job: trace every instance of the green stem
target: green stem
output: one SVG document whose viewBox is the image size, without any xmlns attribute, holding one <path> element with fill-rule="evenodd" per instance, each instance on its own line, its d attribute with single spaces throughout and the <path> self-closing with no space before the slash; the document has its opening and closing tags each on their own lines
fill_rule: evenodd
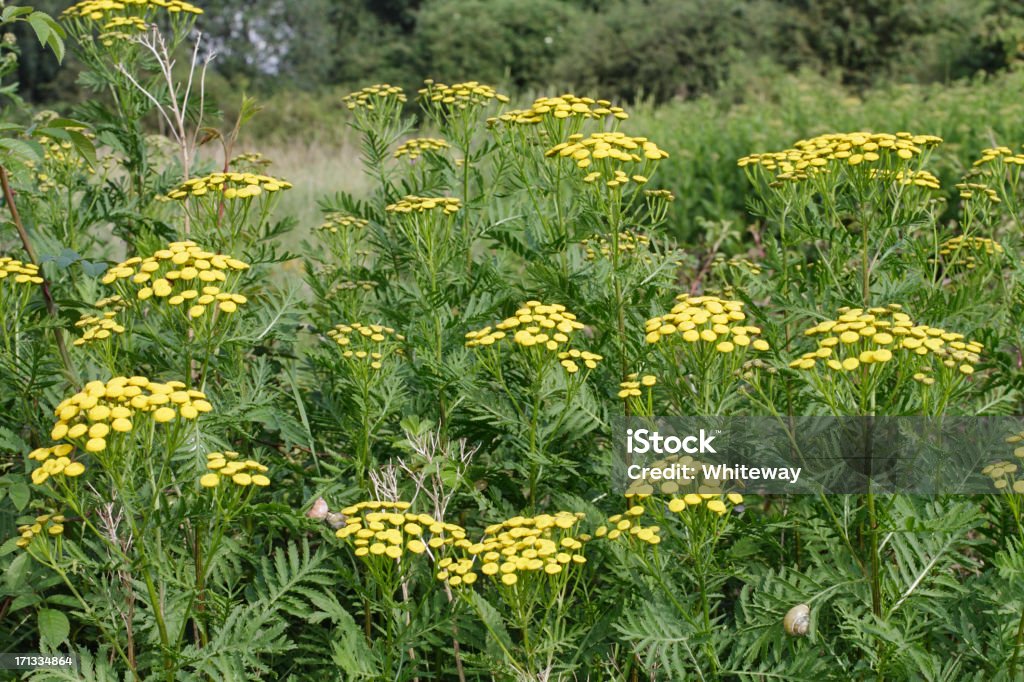
<svg viewBox="0 0 1024 682">
<path fill-rule="evenodd" d="M 21 240 L 22 244 L 32 263 L 38 266 L 39 260 L 17 209 L 6 168 L 0 164 L 0 186 L 2 186 L 3 195 L 13 222 Z M 72 386 L 76 388 L 80 388 L 80 382 L 71 360 L 64 340 L 63 331 L 59 326 L 55 326 L 53 330 L 56 343 L 64 368 L 66 376 Z M 44 278 L 41 286 L 48 315 L 53 320 L 57 320 L 57 309 L 47 280 Z"/>
</svg>

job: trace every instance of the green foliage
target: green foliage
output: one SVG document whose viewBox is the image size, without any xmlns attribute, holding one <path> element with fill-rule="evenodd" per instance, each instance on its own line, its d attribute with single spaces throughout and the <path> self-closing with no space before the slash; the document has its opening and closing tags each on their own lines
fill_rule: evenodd
<svg viewBox="0 0 1024 682">
<path fill-rule="evenodd" d="M 516 103 L 489 84 L 427 81 L 423 94 L 375 85 L 330 103 L 296 102 L 305 117 L 285 133 L 292 142 L 343 119 L 366 192 L 335 179 L 316 223 L 299 225 L 279 198 L 298 191 L 258 154 L 237 155 L 240 129 L 263 116 L 249 97 L 225 118 L 203 96 L 200 65 L 170 64 L 194 44 L 193 18 L 138 5 L 108 10 L 157 20 L 143 41 L 103 40 L 91 20 L 62 20 L 93 96 L 68 118 L 27 110 L 0 121 L 4 208 L 0 292 L 0 651 L 75 651 L 81 671 L 35 671 L 28 679 L 150 680 L 269 679 L 505 680 L 1016 679 L 1024 668 L 1024 572 L 1023 431 L 992 456 L 993 495 L 743 495 L 712 481 L 660 495 L 618 494 L 611 486 L 613 426 L 622 416 L 1019 414 L 1022 410 L 1024 161 L 1019 72 L 947 88 L 880 86 L 855 97 L 836 81 L 807 73 L 786 76 L 772 61 L 740 64 L 763 36 L 743 26 L 798 19 L 769 3 L 463 3 L 431 0 L 328 7 L 381 44 L 366 65 L 421 51 L 432 74 L 513 80 L 524 89 L 557 77 L 612 90 L 612 100 L 569 96 Z M 791 34 L 854 32 L 856 46 L 806 42 L 806 49 L 854 74 L 898 60 L 899 44 L 935 29 L 925 3 L 872 3 L 799 18 Z M 310 28 L 305 54 L 284 40 L 266 50 L 294 80 L 319 80 L 334 64 L 310 65 L 311 53 L 330 43 L 333 19 Z M 221 40 L 239 20 L 248 31 L 266 32 L 287 6 L 222 3 L 205 7 Z M 654 98 L 716 90 L 718 95 L 625 111 L 631 72 Z M 238 83 L 259 73 L 251 55 L 228 51 Z M 33 39 L 54 47 L 54 27 L 37 19 Z M 145 133 L 156 118 L 168 134 Z"/>
<path fill-rule="evenodd" d="M 558 60 L 566 55 L 577 55 L 578 37 L 585 28 L 581 13 L 561 0 L 512 0 L 460 2 L 456 0 L 442 0 L 428 3 L 417 13 L 416 36 L 422 71 L 441 81 L 462 81 L 469 77 L 488 82 L 507 82 L 516 88 L 527 89 L 568 80 L 556 71 Z"/>
</svg>

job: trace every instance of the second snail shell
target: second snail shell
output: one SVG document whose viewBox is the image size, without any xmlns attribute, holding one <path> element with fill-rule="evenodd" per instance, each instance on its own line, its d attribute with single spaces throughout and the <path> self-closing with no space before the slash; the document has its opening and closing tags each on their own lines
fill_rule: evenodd
<svg viewBox="0 0 1024 682">
<path fill-rule="evenodd" d="M 809 630 L 810 624 L 810 610 L 808 604 L 798 604 L 790 609 L 784 617 L 783 622 L 784 629 L 788 635 L 795 636 L 805 636 Z"/>
</svg>

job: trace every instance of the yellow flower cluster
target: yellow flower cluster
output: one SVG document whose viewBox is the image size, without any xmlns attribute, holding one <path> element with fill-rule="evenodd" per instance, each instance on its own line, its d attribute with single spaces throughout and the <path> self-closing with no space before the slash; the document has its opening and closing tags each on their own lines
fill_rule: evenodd
<svg viewBox="0 0 1024 682">
<path fill-rule="evenodd" d="M 705 493 L 692 493 L 679 497 L 673 497 L 668 504 L 669 512 L 680 513 L 687 509 L 692 509 L 698 507 L 703 503 L 710 511 L 720 514 L 725 514 L 728 510 L 726 502 L 736 505 L 742 504 L 743 496 L 737 493 L 729 493 L 725 495 Z"/>
<path fill-rule="evenodd" d="M 533 575 L 558 575 L 572 565 L 586 563 L 582 549 L 589 536 L 575 534 L 575 530 L 584 513 L 560 511 L 553 514 L 543 514 L 532 517 L 517 516 L 486 528 L 480 542 L 469 545 L 466 550 L 469 555 L 480 559 L 479 572 L 506 586 L 515 586 L 523 578 Z M 471 584 L 476 580 L 471 558 L 441 560 L 437 579 L 446 580 L 452 585 Z"/>
<path fill-rule="evenodd" d="M 356 557 L 381 557 L 391 560 L 399 560 L 406 552 L 417 555 L 427 554 L 432 556 L 447 547 L 469 547 L 465 530 L 460 526 L 436 520 L 427 514 L 417 514 L 409 512 L 410 504 L 404 501 L 392 502 L 369 501 L 359 503 L 341 510 L 345 524 L 336 531 L 336 537 L 352 543 Z"/>
<path fill-rule="evenodd" d="M 662 200 L 666 202 L 674 202 L 676 198 L 674 194 L 670 190 L 664 189 L 659 189 L 655 190 L 643 190 L 646 197 L 652 200 Z"/>
<path fill-rule="evenodd" d="M 993 257 L 1002 255 L 1005 249 L 997 242 L 989 238 L 975 237 L 966 237 L 961 235 L 949 239 L 942 243 L 938 253 L 939 257 L 952 265 L 961 266 L 967 269 L 975 269 L 979 262 L 979 256 Z"/>
<path fill-rule="evenodd" d="M 402 350 L 399 344 L 405 341 L 405 337 L 395 332 L 393 328 L 380 325 L 365 325 L 357 322 L 350 324 L 339 324 L 327 332 L 327 336 L 331 338 L 340 346 L 344 348 L 343 357 L 369 361 L 371 369 L 381 369 L 383 360 L 390 354 L 401 354 Z"/>
<path fill-rule="evenodd" d="M 394 213 L 419 213 L 441 209 L 445 215 L 452 215 L 462 208 L 460 199 L 452 197 L 421 197 L 407 194 L 401 201 L 386 206 L 386 211 Z"/>
<path fill-rule="evenodd" d="M 86 467 L 80 462 L 72 461 L 69 456 L 74 450 L 74 445 L 63 443 L 55 446 L 38 448 L 32 451 L 28 456 L 28 458 L 43 463 L 32 472 L 31 476 L 33 483 L 40 485 L 52 476 L 63 475 L 70 477 L 76 477 L 84 473 Z"/>
<path fill-rule="evenodd" d="M 505 112 L 499 116 L 488 119 L 489 126 L 499 122 L 510 124 L 524 124 L 529 125 L 541 123 L 546 117 L 560 120 L 569 118 L 592 119 L 599 119 L 610 117 L 620 120 L 625 120 L 630 116 L 620 107 L 611 105 L 610 101 L 602 99 L 596 100 L 589 97 L 580 97 L 569 93 L 554 97 L 543 97 L 536 99 L 530 108 Z"/>
<path fill-rule="evenodd" d="M 121 32 L 121 28 L 141 33 L 147 31 L 147 26 L 144 20 L 140 17 L 133 16 L 129 17 L 121 16 L 113 18 L 102 26 L 103 32 Z"/>
<path fill-rule="evenodd" d="M 264 169 L 272 165 L 272 161 L 259 152 L 250 152 L 235 156 L 229 163 L 229 167 L 256 168 Z"/>
<path fill-rule="evenodd" d="M 343 230 L 350 229 L 361 229 L 367 227 L 369 223 L 368 220 L 360 218 L 340 212 L 330 212 L 325 215 L 325 221 L 319 226 L 319 230 L 332 233 L 337 233 L 339 229 Z"/>
<path fill-rule="evenodd" d="M 964 200 L 986 199 L 992 203 L 1002 203 L 997 191 L 986 185 L 981 183 L 958 183 L 955 186 L 959 193 L 960 198 Z"/>
<path fill-rule="evenodd" d="M 43 514 L 36 517 L 32 524 L 22 525 L 17 528 L 20 537 L 15 543 L 18 548 L 26 548 L 36 536 L 46 535 L 51 536 L 60 536 L 64 531 L 65 516 L 59 514 L 55 515 L 51 514 Z"/>
<path fill-rule="evenodd" d="M 892 180 L 901 185 L 906 186 L 914 186 L 937 190 L 941 189 L 941 185 L 939 179 L 933 174 L 926 170 L 913 171 L 904 169 L 894 171 L 886 169 L 871 169 L 870 178 L 881 180 Z"/>
<path fill-rule="evenodd" d="M 607 524 L 596 528 L 595 537 L 600 538 L 606 538 L 613 541 L 622 537 L 635 540 L 655 546 L 661 542 L 660 527 L 656 526 L 643 526 L 638 520 L 645 512 L 644 506 L 634 505 L 623 514 L 617 514 L 609 517 Z"/>
<path fill-rule="evenodd" d="M 292 184 L 287 181 L 260 174 L 234 171 L 230 172 L 218 172 L 202 177 L 188 179 L 166 195 L 171 199 L 184 199 L 188 197 L 199 197 L 211 194 L 219 194 L 225 199 L 246 199 L 260 196 L 264 192 L 271 193 L 292 188 Z"/>
<path fill-rule="evenodd" d="M 456 109 L 465 109 L 475 106 L 483 106 L 495 101 L 506 104 L 510 101 L 508 96 L 496 92 L 493 87 L 473 81 L 449 85 L 434 82 L 431 78 L 424 81 L 425 87 L 419 90 L 419 95 L 427 101 Z"/>
<path fill-rule="evenodd" d="M 687 343 L 714 343 L 717 351 L 723 353 L 731 353 L 737 348 L 753 347 L 757 351 L 769 351 L 767 340 L 750 338 L 761 333 L 761 329 L 755 326 L 736 324 L 746 319 L 743 301 L 727 300 L 714 296 L 692 296 L 688 294 L 682 294 L 675 298 L 678 302 L 669 313 L 648 320 L 645 327 L 646 342 L 654 344 L 667 337 L 679 336 Z"/>
<path fill-rule="evenodd" d="M 94 307 L 101 310 L 107 308 L 111 308 L 115 310 L 120 310 L 126 307 L 127 303 L 121 295 L 116 294 L 100 299 L 94 303 Z"/>
<path fill-rule="evenodd" d="M 739 167 L 758 166 L 771 173 L 779 180 L 804 180 L 813 173 L 826 171 L 832 161 L 853 167 L 865 163 L 872 164 L 881 162 L 891 165 L 897 160 L 907 161 L 921 155 L 924 151 L 940 144 L 942 139 L 932 135 L 915 135 L 908 132 L 899 132 L 895 134 L 863 132 L 849 133 L 831 133 L 796 142 L 792 148 L 777 152 L 757 153 L 742 157 L 738 162 Z"/>
<path fill-rule="evenodd" d="M 1017 479 L 1016 475 L 1019 469 L 1018 464 L 1010 461 L 1001 461 L 986 466 L 982 470 L 982 474 L 991 478 L 996 489 L 1003 491 L 1024 494 L 1024 479 Z M 1024 431 L 1010 436 L 1005 439 L 1008 444 L 1016 446 L 1013 453 L 1018 460 L 1024 460 L 1024 438 Z"/>
<path fill-rule="evenodd" d="M 448 143 L 445 139 L 424 137 L 411 139 L 399 146 L 394 153 L 395 158 L 407 157 L 411 161 L 415 160 L 424 153 L 435 152 L 441 151 L 449 147 Z"/>
<path fill-rule="evenodd" d="M 39 485 L 52 475 L 78 476 L 85 470 L 81 462 L 72 462 L 68 457 L 75 445 L 90 453 L 100 453 L 107 449 L 109 438 L 133 431 L 135 425 L 132 420 L 139 414 L 146 415 L 156 423 L 167 423 L 178 419 L 191 420 L 213 409 L 204 394 L 195 390 L 187 390 L 184 383 L 176 381 L 159 383 L 140 376 L 129 377 L 119 376 L 106 382 L 94 381 L 87 383 L 83 389 L 57 406 L 54 414 L 58 419 L 51 431 L 51 438 L 55 441 L 65 440 L 70 442 L 35 450 L 28 457 L 43 464 L 31 473 L 33 482 Z"/>
<path fill-rule="evenodd" d="M 90 315 L 84 315 L 74 324 L 78 328 L 84 328 L 82 336 L 72 343 L 76 346 L 81 346 L 93 341 L 98 341 L 110 338 L 112 334 L 123 334 L 126 328 L 115 320 L 117 312 L 109 311 L 100 316 Z"/>
<path fill-rule="evenodd" d="M 370 291 L 378 287 L 377 282 L 366 280 L 356 280 L 354 281 L 343 281 L 334 287 L 334 291 L 346 291 L 358 289 L 365 291 Z"/>
<path fill-rule="evenodd" d="M 1024 165 L 1024 153 L 1015 153 L 1011 148 L 1003 146 L 998 146 L 984 149 L 980 158 L 974 161 L 973 166 L 979 166 L 989 164 L 997 160 L 1007 164 Z"/>
<path fill-rule="evenodd" d="M 652 388 L 657 382 L 655 375 L 644 375 L 638 378 L 638 374 L 630 374 L 626 381 L 619 383 L 620 390 L 617 395 L 621 399 L 627 399 L 631 397 L 638 397 L 642 396 L 641 387 Z"/>
<path fill-rule="evenodd" d="M 989 476 L 993 482 L 993 487 L 998 490 L 1012 491 L 1020 494 L 1024 494 L 1024 479 L 1017 480 L 1014 475 L 1018 471 L 1019 467 L 1016 463 L 1005 461 L 1001 461 L 987 466 L 982 469 L 983 475 Z"/>
<path fill-rule="evenodd" d="M 584 181 L 592 183 L 602 178 L 608 187 L 616 188 L 631 181 L 640 184 L 646 183 L 648 179 L 645 175 L 634 172 L 627 173 L 622 166 L 630 167 L 634 170 L 641 170 L 649 163 L 668 158 L 668 153 L 662 150 L 653 142 L 644 137 L 633 137 L 617 131 L 612 132 L 599 132 L 586 137 L 579 133 L 571 135 L 568 141 L 557 144 L 545 152 L 545 156 L 573 159 L 579 169 L 588 169 L 597 161 L 596 169 L 584 176 Z"/>
<path fill-rule="evenodd" d="M 116 16 L 120 13 L 133 10 L 140 10 L 144 12 L 150 10 L 165 10 L 169 13 L 174 14 L 184 13 L 188 14 L 199 15 L 203 13 L 202 9 L 182 0 L 84 0 L 64 10 L 63 16 L 101 21 L 110 16 Z"/>
<path fill-rule="evenodd" d="M 649 237 L 643 234 L 626 230 L 619 233 L 618 244 L 618 251 L 620 255 L 627 255 L 643 253 L 650 243 Z M 612 240 L 596 234 L 593 238 L 582 239 L 581 243 L 585 248 L 585 256 L 588 261 L 593 261 L 601 257 L 611 259 L 613 250 Z"/>
<path fill-rule="evenodd" d="M 560 363 L 567 373 L 572 374 L 578 373 L 580 361 L 589 370 L 595 369 L 598 363 L 603 360 L 603 356 L 586 351 L 576 349 L 560 352 L 558 356 Z"/>
<path fill-rule="evenodd" d="M 133 257 L 109 269 L 101 280 L 105 284 L 111 284 L 120 280 L 127 280 L 136 285 L 145 285 L 137 291 L 137 299 L 143 301 L 153 297 L 166 299 L 168 305 L 177 306 L 189 301 L 190 305 L 186 314 L 193 319 L 202 316 L 209 306 L 216 305 L 220 312 L 229 314 L 235 312 L 238 306 L 247 302 L 246 296 L 224 291 L 213 282 L 226 282 L 228 274 L 248 269 L 248 264 L 231 257 L 206 251 L 190 240 L 170 243 L 167 249 L 158 250 L 150 257 Z M 199 289 L 195 288 L 197 282 L 207 285 Z"/>
<path fill-rule="evenodd" d="M 36 140 L 43 148 L 42 168 L 33 160 L 26 161 L 26 166 L 35 171 L 35 176 L 39 184 L 39 190 L 43 192 L 54 189 L 57 183 L 51 173 L 57 173 L 87 169 L 87 162 L 77 151 L 72 143 L 66 140 L 61 141 L 42 135 Z M 33 122 L 39 126 L 44 127 L 58 117 L 55 112 L 43 111 L 33 117 Z M 80 126 L 72 126 L 66 130 L 80 133 L 88 139 L 95 139 L 95 134 Z"/>
<path fill-rule="evenodd" d="M 717 253 L 712 261 L 712 268 L 716 270 L 726 268 L 743 270 L 755 276 L 759 275 L 763 272 L 761 266 L 747 258 L 739 256 L 734 256 L 727 259 L 725 254 Z"/>
<path fill-rule="evenodd" d="M 24 263 L 21 261 L 4 256 L 0 258 L 0 280 L 4 280 L 9 278 L 14 282 L 20 284 L 30 283 L 33 284 L 42 284 L 44 280 L 40 275 L 38 266 L 31 263 Z"/>
<path fill-rule="evenodd" d="M 138 35 L 118 30 L 111 31 L 105 30 L 97 36 L 97 40 L 105 47 L 111 47 L 120 42 L 130 42 Z"/>
<path fill-rule="evenodd" d="M 349 94 L 342 98 L 342 102 L 349 110 L 362 109 L 373 111 L 383 101 L 391 99 L 399 103 L 404 103 L 408 99 L 400 87 L 384 83 L 368 86 Z"/>
<path fill-rule="evenodd" d="M 488 326 L 480 330 L 466 333 L 467 347 L 471 348 L 491 345 L 505 338 L 508 332 L 515 330 L 512 338 L 513 342 L 522 347 L 542 346 L 553 352 L 562 344 L 568 343 L 571 334 L 585 326 L 561 304 L 544 304 L 533 299 L 517 310 L 514 316 L 508 318 L 492 327 Z"/>
<path fill-rule="evenodd" d="M 789 364 L 792 369 L 813 369 L 820 360 L 832 370 L 843 372 L 854 371 L 862 365 L 883 364 L 893 360 L 897 351 L 904 351 L 917 356 L 935 355 L 948 368 L 957 368 L 962 374 L 972 374 L 984 346 L 976 341 L 965 341 L 963 335 L 915 323 L 898 304 L 867 309 L 840 307 L 837 319 L 824 321 L 805 331 L 805 336 L 818 336 L 817 349 L 804 354 Z M 921 371 L 913 377 L 924 384 L 933 383 L 933 379 Z"/>
<path fill-rule="evenodd" d="M 265 474 L 267 467 L 253 460 L 241 460 L 238 452 L 232 451 L 207 453 L 207 468 L 210 472 L 203 475 L 199 481 L 200 485 L 205 488 L 213 488 L 218 486 L 224 478 L 236 485 L 243 487 L 251 485 L 265 487 L 270 485 L 270 480 Z"/>
</svg>

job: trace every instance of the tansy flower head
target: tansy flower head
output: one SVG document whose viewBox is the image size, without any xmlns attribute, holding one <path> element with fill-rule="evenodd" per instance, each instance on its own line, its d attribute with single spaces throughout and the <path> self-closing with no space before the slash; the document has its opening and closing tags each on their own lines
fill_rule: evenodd
<svg viewBox="0 0 1024 682">
<path fill-rule="evenodd" d="M 39 267 L 31 263 L 24 263 L 21 261 L 4 256 L 0 258 L 0 283 L 10 282 L 16 284 L 42 284 L 44 280 L 40 274 Z"/>
<path fill-rule="evenodd" d="M 619 255 L 631 256 L 638 255 L 645 263 L 652 260 L 647 248 L 651 242 L 648 236 L 638 232 L 624 230 L 619 233 L 617 246 Z M 613 247 L 612 240 L 601 235 L 596 235 L 588 239 L 584 239 L 580 242 L 585 248 L 585 256 L 588 261 L 593 261 L 599 258 L 612 259 Z"/>
<path fill-rule="evenodd" d="M 251 152 L 238 155 L 231 160 L 228 166 L 237 170 L 250 171 L 262 170 L 272 165 L 272 161 L 259 152 Z"/>
<path fill-rule="evenodd" d="M 356 229 L 363 229 L 369 224 L 368 220 L 360 218 L 340 212 L 330 212 L 325 215 L 325 221 L 320 225 L 318 229 L 324 232 L 335 234 L 341 231 Z"/>
<path fill-rule="evenodd" d="M 626 381 L 620 382 L 619 387 L 618 397 L 625 400 L 634 397 L 640 397 L 642 394 L 641 387 L 650 389 L 657 384 L 657 380 L 654 375 L 646 374 L 642 376 L 635 374 L 630 374 Z"/>
<path fill-rule="evenodd" d="M 182 0 L 85 0 L 67 8 L 62 14 L 63 17 L 84 19 L 97 22 L 153 16 L 159 11 L 165 11 L 172 15 L 184 14 L 191 15 L 201 15 L 204 11 L 196 6 Z"/>
<path fill-rule="evenodd" d="M 42 463 L 32 474 L 33 483 L 40 484 L 51 476 L 62 474 L 71 478 L 82 474 L 85 468 L 82 464 L 69 458 L 76 448 L 88 453 L 98 453 L 106 451 L 112 439 L 117 439 L 134 430 L 138 419 L 147 419 L 159 424 L 196 419 L 200 414 L 211 411 L 212 407 L 201 391 L 187 390 L 184 383 L 176 381 L 158 383 L 141 376 L 127 377 L 113 377 L 108 382 L 92 381 L 86 384 L 81 391 L 60 403 L 55 410 L 56 421 L 50 435 L 53 441 L 66 441 L 51 447 L 34 450 L 28 457 Z"/>
<path fill-rule="evenodd" d="M 940 180 L 927 170 L 920 170 L 914 171 L 907 169 L 900 169 L 895 171 L 887 169 L 876 169 L 872 168 L 870 174 L 871 178 L 881 181 L 891 181 L 903 186 L 912 186 L 935 190 L 941 189 Z"/>
<path fill-rule="evenodd" d="M 645 184 L 654 164 L 668 157 L 668 153 L 662 150 L 653 142 L 644 137 L 633 137 L 617 131 L 595 133 L 587 137 L 579 133 L 571 135 L 568 140 L 548 149 L 544 155 L 550 158 L 570 158 L 580 170 L 589 170 L 583 181 L 590 183 L 600 180 L 609 188 L 614 189 L 629 183 Z"/>
<path fill-rule="evenodd" d="M 680 340 L 689 344 L 714 344 L 715 349 L 722 353 L 730 353 L 738 349 L 742 351 L 749 347 L 761 352 L 769 350 L 768 342 L 754 337 L 762 333 L 759 327 L 743 324 L 746 319 L 743 301 L 723 299 L 715 296 L 692 296 L 688 294 L 681 294 L 675 299 L 679 302 L 668 313 L 648 320 L 645 327 L 646 341 L 653 344 L 666 340 Z"/>
<path fill-rule="evenodd" d="M 613 106 L 609 100 L 598 100 L 588 97 L 581 97 L 571 94 L 565 94 L 555 97 L 543 97 L 536 99 L 529 109 L 509 111 L 487 120 L 490 126 L 498 122 L 515 125 L 534 125 L 542 122 L 546 119 L 562 120 L 571 119 L 599 119 L 612 118 L 625 121 L 629 116 L 621 107 Z"/>
<path fill-rule="evenodd" d="M 492 102 L 509 103 L 509 97 L 496 92 L 493 87 L 473 81 L 448 85 L 428 79 L 424 81 L 425 85 L 419 92 L 421 99 L 426 102 L 439 107 L 451 109 L 467 109 L 473 107 L 485 106 Z"/>
<path fill-rule="evenodd" d="M 991 239 L 979 237 L 966 237 L 961 235 L 949 239 L 941 244 L 938 252 L 939 260 L 951 268 L 964 268 L 970 270 L 975 269 L 982 260 L 990 259 L 1001 256 L 1004 252 L 1003 246 Z"/>
<path fill-rule="evenodd" d="M 406 102 L 406 96 L 400 87 L 384 83 L 368 86 L 349 94 L 342 98 L 343 104 L 350 110 L 362 109 L 373 111 L 387 101 L 402 103 Z"/>
<path fill-rule="evenodd" d="M 718 253 L 712 261 L 711 269 L 716 272 L 724 270 L 729 271 L 737 271 L 755 276 L 762 274 L 762 267 L 749 259 L 739 256 L 733 256 L 727 259 L 724 254 Z"/>
<path fill-rule="evenodd" d="M 19 526 L 17 529 L 20 537 L 15 543 L 18 548 L 26 548 L 32 542 L 35 537 L 54 537 L 62 535 L 64 531 L 65 516 L 60 514 L 43 514 L 36 517 L 32 523 Z"/>
<path fill-rule="evenodd" d="M 148 28 L 146 23 L 141 17 L 131 16 L 133 17 L 118 16 L 111 19 L 102 25 L 102 31 L 109 32 L 123 30 L 128 33 L 144 33 Z"/>
<path fill-rule="evenodd" d="M 974 167 L 989 165 L 994 165 L 998 163 L 1020 166 L 1024 165 L 1024 152 L 1014 152 L 1011 148 L 1004 146 L 996 146 L 998 147 L 987 148 L 983 150 L 980 158 L 973 162 Z"/>
<path fill-rule="evenodd" d="M 390 327 L 375 324 L 367 325 L 356 322 L 349 324 L 339 324 L 327 332 L 327 336 L 334 340 L 343 350 L 342 354 L 344 358 L 364 362 L 372 369 L 381 369 L 383 361 L 393 355 L 399 355 L 403 353 L 401 345 L 406 338 Z"/>
<path fill-rule="evenodd" d="M 898 303 L 887 306 L 865 309 L 844 307 L 839 309 L 840 314 L 836 319 L 826 320 L 805 331 L 805 336 L 818 337 L 817 349 L 804 354 L 789 364 L 791 368 L 803 370 L 815 369 L 820 363 L 834 371 L 842 373 L 851 372 L 863 366 L 885 365 L 893 361 L 907 363 L 920 370 L 914 377 L 919 382 L 929 384 L 935 382 L 928 375 L 937 360 L 939 365 L 966 374 L 972 374 L 983 347 L 979 342 L 966 340 L 963 335 L 932 327 L 916 324 Z"/>
<path fill-rule="evenodd" d="M 670 190 L 662 189 L 656 190 L 643 190 L 646 197 L 652 200 L 659 200 L 667 202 L 674 202 L 676 198 L 674 194 Z"/>
<path fill-rule="evenodd" d="M 619 541 L 641 543 L 651 545 L 656 545 L 661 543 L 660 526 L 643 526 L 638 519 L 647 511 L 640 505 L 634 505 L 622 514 L 617 514 L 609 517 L 605 525 L 598 527 L 594 534 L 595 538 L 601 538 L 612 541 Z"/>
<path fill-rule="evenodd" d="M 393 213 L 422 213 L 430 211 L 441 211 L 446 215 L 451 215 L 457 212 L 461 206 L 460 199 L 453 197 L 423 197 L 408 195 L 401 200 L 386 207 L 386 211 Z"/>
<path fill-rule="evenodd" d="M 571 350 L 560 352 L 558 356 L 560 363 L 567 373 L 572 374 L 578 374 L 581 364 L 588 370 L 592 370 L 596 368 L 598 363 L 603 360 L 603 356 L 586 351 L 575 349 Z"/>
<path fill-rule="evenodd" d="M 792 148 L 776 152 L 751 154 L 738 160 L 739 167 L 759 167 L 779 181 L 802 181 L 816 173 L 829 172 L 834 168 L 850 168 L 866 164 L 870 167 L 879 167 L 890 169 L 915 158 L 942 142 L 941 138 L 931 135 L 917 135 L 907 132 L 899 132 L 895 134 L 863 131 L 851 133 L 831 133 L 796 142 Z"/>
<path fill-rule="evenodd" d="M 406 157 L 409 161 L 413 161 L 423 154 L 433 152 L 438 152 L 448 148 L 450 146 L 445 139 L 424 137 L 425 138 L 416 138 L 408 140 L 398 147 L 394 153 L 394 158 L 399 158 Z"/>
<path fill-rule="evenodd" d="M 171 199 L 182 200 L 191 197 L 196 198 L 206 196 L 213 197 L 218 201 L 222 198 L 226 200 L 244 200 L 293 188 L 292 184 L 284 180 L 254 173 L 230 171 L 232 172 L 218 172 L 202 177 L 188 179 L 166 195 Z"/>
<path fill-rule="evenodd" d="M 703 505 L 709 510 L 718 514 L 725 514 L 728 510 L 727 504 L 738 505 L 743 503 L 743 496 L 738 493 L 729 493 L 724 495 L 707 493 L 691 493 L 686 495 L 670 499 L 667 505 L 669 511 L 675 513 L 682 513 L 686 510 L 693 510 Z"/>
<path fill-rule="evenodd" d="M 136 290 L 129 296 L 134 300 L 144 301 L 152 298 L 165 301 L 168 305 L 181 307 L 190 320 L 214 310 L 224 314 L 234 313 L 238 306 L 248 302 L 245 296 L 224 289 L 231 275 L 249 269 L 248 264 L 232 257 L 205 251 L 192 241 L 173 242 L 165 249 L 159 250 L 149 257 L 133 257 L 109 269 L 101 280 L 105 284 L 119 283 L 126 293 L 132 288 Z"/>
<path fill-rule="evenodd" d="M 336 536 L 352 546 L 356 556 L 366 561 L 394 562 L 410 554 L 417 555 L 425 554 L 434 559 L 452 548 L 469 546 L 465 529 L 458 525 L 436 520 L 429 515 L 412 513 L 408 502 L 399 501 L 393 502 L 368 501 L 359 503 L 342 509 L 343 524 L 336 532 Z M 467 577 L 468 568 L 460 574 L 460 583 Z M 466 583 L 475 580 L 475 576 Z"/>
<path fill-rule="evenodd" d="M 216 488 L 223 482 L 242 487 L 254 486 L 265 487 L 270 485 L 270 480 L 265 474 L 269 468 L 251 459 L 242 460 L 238 452 L 232 451 L 208 453 L 206 468 L 210 471 L 199 478 L 199 483 L 203 488 Z"/>
<path fill-rule="evenodd" d="M 992 479 L 993 487 L 997 490 L 1010 493 L 1024 494 L 1024 478 L 1017 479 L 1017 475 L 1020 469 L 1018 463 L 1007 461 L 1000 461 L 985 466 L 982 470 L 982 474 Z"/>
<path fill-rule="evenodd" d="M 558 510 L 555 514 L 543 514 L 532 517 L 517 516 L 486 528 L 482 540 L 464 547 L 468 557 L 439 562 L 438 580 L 447 580 L 451 585 L 472 584 L 464 579 L 458 582 L 452 579 L 461 572 L 465 574 L 478 562 L 477 570 L 497 585 L 509 587 L 517 585 L 520 580 L 547 579 L 560 575 L 574 567 L 587 561 L 581 550 L 590 537 L 577 533 L 577 527 L 584 514 Z"/>
<path fill-rule="evenodd" d="M 955 185 L 961 199 L 965 201 L 987 201 L 994 204 L 1002 203 L 996 190 L 983 183 L 971 183 L 963 182 Z"/>
<path fill-rule="evenodd" d="M 490 346 L 512 334 L 512 340 L 516 345 L 527 348 L 536 346 L 552 351 L 569 342 L 570 335 L 585 326 L 577 320 L 575 315 L 567 311 L 562 304 L 544 304 L 538 301 L 529 301 L 516 311 L 515 315 L 497 324 L 493 328 L 489 326 L 466 334 L 466 346 L 470 348 Z"/>
<path fill-rule="evenodd" d="M 92 315 L 83 315 L 74 326 L 84 329 L 82 335 L 72 343 L 76 346 L 81 346 L 91 342 L 104 340 L 109 338 L 114 334 L 123 334 L 126 328 L 115 320 L 117 313 L 113 311 L 107 311 L 100 316 Z"/>
</svg>

